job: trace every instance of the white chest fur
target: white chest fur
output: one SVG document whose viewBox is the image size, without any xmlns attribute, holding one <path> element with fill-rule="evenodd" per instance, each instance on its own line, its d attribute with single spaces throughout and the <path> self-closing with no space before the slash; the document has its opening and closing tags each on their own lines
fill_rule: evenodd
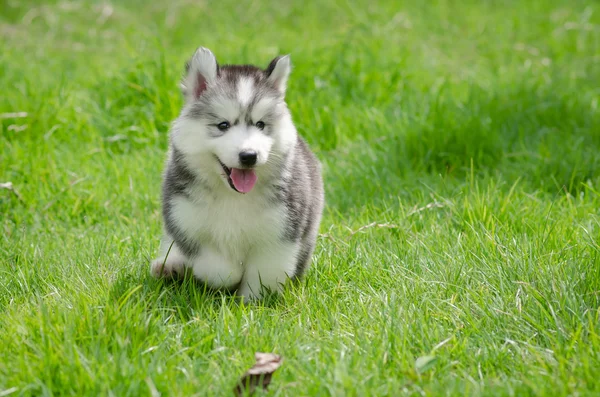
<svg viewBox="0 0 600 397">
<path fill-rule="evenodd" d="M 179 196 L 172 201 L 171 213 L 179 228 L 190 238 L 200 242 L 200 245 L 208 245 L 235 263 L 241 263 L 245 261 L 250 250 L 278 243 L 281 238 L 285 222 L 285 214 L 283 205 L 274 205 L 261 195 L 258 190 L 245 195 L 230 192 L 216 197 L 209 195 L 194 195 L 190 198 Z"/>
</svg>

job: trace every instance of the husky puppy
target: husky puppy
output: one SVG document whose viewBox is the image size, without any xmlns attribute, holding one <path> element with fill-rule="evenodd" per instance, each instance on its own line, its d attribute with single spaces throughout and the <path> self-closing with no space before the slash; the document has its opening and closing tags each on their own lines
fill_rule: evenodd
<svg viewBox="0 0 600 397">
<path fill-rule="evenodd" d="M 324 194 L 320 163 L 297 132 L 285 101 L 286 86 L 291 67 L 289 56 L 276 57 L 265 70 L 249 65 L 219 65 L 211 50 L 200 47 L 189 62 L 181 85 L 186 102 L 170 131 L 168 157 L 162 183 L 162 207 L 164 230 L 159 256 L 151 264 L 151 273 L 157 277 L 176 277 L 188 270 L 198 279 L 213 287 L 234 290 L 246 300 L 261 297 L 265 290 L 280 291 L 286 280 L 299 278 L 308 268 L 315 245 L 324 205 Z"/>
</svg>

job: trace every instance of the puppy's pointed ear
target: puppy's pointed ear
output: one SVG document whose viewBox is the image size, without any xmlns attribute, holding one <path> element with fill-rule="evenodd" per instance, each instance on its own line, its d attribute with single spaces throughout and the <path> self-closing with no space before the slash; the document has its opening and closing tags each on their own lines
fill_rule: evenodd
<svg viewBox="0 0 600 397">
<path fill-rule="evenodd" d="M 199 47 L 192 58 L 186 65 L 186 72 L 181 84 L 182 91 L 187 101 L 192 101 L 198 99 L 208 86 L 216 80 L 218 71 L 218 65 L 214 54 L 208 49 L 203 47 Z"/>
<path fill-rule="evenodd" d="M 284 56 L 280 56 L 273 59 L 265 71 L 268 81 L 270 81 L 281 94 L 285 94 L 287 83 L 288 78 L 291 71 L 291 62 L 289 54 Z"/>
</svg>

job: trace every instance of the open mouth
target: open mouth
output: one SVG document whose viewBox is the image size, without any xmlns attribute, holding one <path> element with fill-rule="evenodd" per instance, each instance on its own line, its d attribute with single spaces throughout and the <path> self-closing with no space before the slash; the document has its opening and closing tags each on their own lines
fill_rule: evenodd
<svg viewBox="0 0 600 397">
<path fill-rule="evenodd" d="M 237 191 L 239 192 L 235 187 L 231 178 L 231 169 L 229 168 L 224 164 L 217 158 L 217 159 L 220 164 L 222 168 L 225 173 L 225 175 L 229 184 L 232 189 Z"/>
<path fill-rule="evenodd" d="M 217 159 L 222 168 L 224 172 L 228 182 L 231 188 L 237 192 L 244 194 L 250 192 L 254 186 L 256 182 L 257 178 L 255 171 L 252 169 L 228 168 L 217 156 Z"/>
</svg>

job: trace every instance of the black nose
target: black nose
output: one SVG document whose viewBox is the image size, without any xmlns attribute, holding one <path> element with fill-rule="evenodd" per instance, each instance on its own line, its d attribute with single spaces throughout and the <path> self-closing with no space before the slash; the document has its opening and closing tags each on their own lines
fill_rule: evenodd
<svg viewBox="0 0 600 397">
<path fill-rule="evenodd" d="M 257 153 L 253 151 L 242 151 L 244 152 L 240 152 L 239 156 L 240 162 L 243 166 L 252 166 L 256 164 L 257 158 Z"/>
</svg>

